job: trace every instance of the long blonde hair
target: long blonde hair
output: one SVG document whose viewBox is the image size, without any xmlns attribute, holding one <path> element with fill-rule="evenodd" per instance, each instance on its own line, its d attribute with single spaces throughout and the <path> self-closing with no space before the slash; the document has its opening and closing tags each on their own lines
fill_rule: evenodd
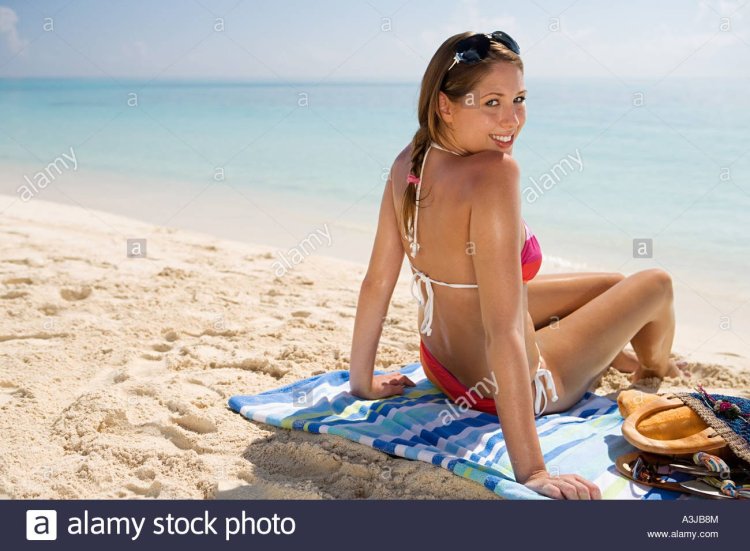
<svg viewBox="0 0 750 551">
<path fill-rule="evenodd" d="M 419 127 L 412 140 L 411 162 L 410 173 L 418 177 L 423 159 L 431 140 L 441 145 L 446 143 L 446 132 L 444 124 L 439 115 L 439 91 L 445 93 L 451 101 L 456 102 L 472 92 L 482 78 L 490 71 L 492 63 L 503 62 L 511 63 L 523 70 L 523 64 L 519 56 L 504 46 L 494 41 L 490 41 L 490 49 L 484 60 L 475 64 L 458 63 L 445 75 L 453 60 L 457 43 L 463 39 L 474 34 L 473 32 L 464 32 L 450 37 L 438 48 L 429 63 L 422 79 L 418 105 L 418 115 Z M 412 235 L 417 195 L 416 185 L 407 185 L 403 196 L 402 211 L 403 228 L 405 235 Z M 420 207 L 423 200 L 420 196 Z"/>
</svg>

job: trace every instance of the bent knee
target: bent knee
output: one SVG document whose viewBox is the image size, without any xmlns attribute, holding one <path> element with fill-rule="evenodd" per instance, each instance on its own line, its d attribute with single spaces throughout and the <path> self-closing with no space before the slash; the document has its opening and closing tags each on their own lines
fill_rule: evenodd
<svg viewBox="0 0 750 551">
<path fill-rule="evenodd" d="M 672 277 L 667 271 L 661 268 L 652 268 L 641 272 L 650 284 L 660 291 L 671 297 L 673 293 Z"/>
</svg>

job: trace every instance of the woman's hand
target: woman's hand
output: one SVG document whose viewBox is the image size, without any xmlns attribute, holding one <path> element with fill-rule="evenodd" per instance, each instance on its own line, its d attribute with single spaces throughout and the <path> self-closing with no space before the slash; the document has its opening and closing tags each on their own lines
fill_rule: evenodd
<svg viewBox="0 0 750 551">
<path fill-rule="evenodd" d="M 568 474 L 553 476 L 545 470 L 533 474 L 524 482 L 524 486 L 533 490 L 542 495 L 555 499 L 580 500 L 601 499 L 601 493 L 599 488 L 595 484 L 576 474 Z"/>
<path fill-rule="evenodd" d="M 398 373 L 375 375 L 369 389 L 357 391 L 352 389 L 352 394 L 358 397 L 370 400 L 374 400 L 402 394 L 406 386 L 414 387 L 417 385 L 405 375 Z"/>
</svg>

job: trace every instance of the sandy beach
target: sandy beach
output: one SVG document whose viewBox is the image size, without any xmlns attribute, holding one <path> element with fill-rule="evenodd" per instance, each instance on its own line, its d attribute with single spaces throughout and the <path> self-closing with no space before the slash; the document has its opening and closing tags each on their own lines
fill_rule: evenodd
<svg viewBox="0 0 750 551">
<path fill-rule="evenodd" d="M 117 215 L 34 199 L 24 204 L 15 197 L 0 195 L 0 297 L 3 308 L 0 330 L 0 498 L 280 498 L 303 499 L 356 498 L 497 499 L 495 495 L 479 485 L 424 463 L 394 458 L 334 436 L 293 432 L 250 422 L 226 408 L 231 395 L 256 393 L 327 371 L 346 370 L 358 291 L 366 265 L 320 255 L 309 256 L 279 277 L 279 248 L 219 239 L 206 234 L 153 225 Z M 709 343 L 693 354 L 698 338 L 710 338 L 697 327 L 681 329 L 679 321 L 674 353 L 689 360 L 690 378 L 664 381 L 658 389 L 690 389 L 696 381 L 713 391 L 750 396 L 750 355 L 740 340 Z M 395 291 L 378 352 L 376 369 L 393 369 L 418 360 L 417 307 L 410 294 L 406 266 Z M 596 390 L 610 396 L 629 385 L 626 376 L 610 368 Z M 146 258 L 127 258 L 126 239 L 146 239 Z M 392 470 L 388 481 L 379 475 L 385 466 Z"/>
</svg>

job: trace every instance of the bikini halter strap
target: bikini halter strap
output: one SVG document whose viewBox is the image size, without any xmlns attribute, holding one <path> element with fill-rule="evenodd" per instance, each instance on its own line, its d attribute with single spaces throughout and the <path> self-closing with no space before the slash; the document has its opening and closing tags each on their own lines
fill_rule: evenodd
<svg viewBox="0 0 750 551">
<path fill-rule="evenodd" d="M 420 247 L 417 238 L 417 231 L 419 211 L 420 201 L 420 195 L 422 180 L 422 176 L 427 157 L 432 147 L 460 156 L 460 153 L 455 152 L 445 148 L 433 141 L 432 140 L 424 155 L 420 170 L 419 177 L 416 181 L 417 185 L 416 200 L 416 206 L 414 223 L 413 236 L 410 240 L 411 255 L 413 259 L 419 250 Z M 411 184 L 414 180 L 408 179 Z M 409 178 L 413 178 L 411 174 Z"/>
</svg>

